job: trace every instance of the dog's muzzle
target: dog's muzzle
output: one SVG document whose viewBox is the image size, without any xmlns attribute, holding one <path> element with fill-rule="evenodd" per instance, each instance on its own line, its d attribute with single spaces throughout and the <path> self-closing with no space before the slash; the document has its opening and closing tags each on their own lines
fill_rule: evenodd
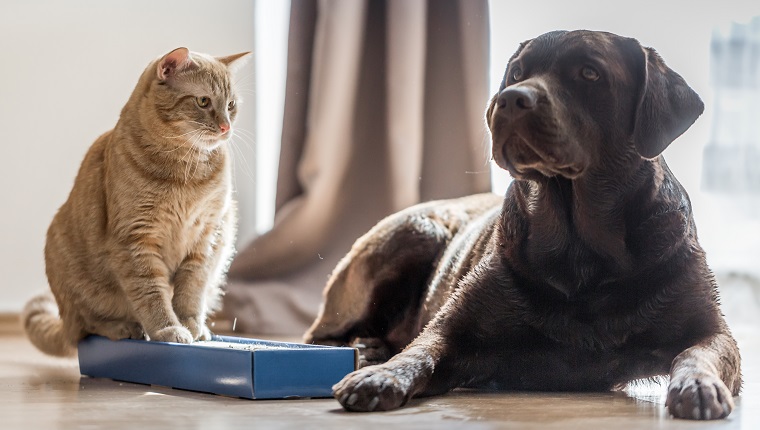
<svg viewBox="0 0 760 430">
<path fill-rule="evenodd" d="M 531 80 L 510 86 L 501 91 L 495 98 L 490 120 L 493 141 L 492 152 L 494 160 L 500 167 L 510 172 L 513 177 L 527 177 L 537 173 L 548 177 L 559 175 L 571 178 L 577 177 L 583 169 L 578 162 L 575 145 L 567 140 L 568 136 L 562 132 L 546 91 L 540 81 Z"/>
<path fill-rule="evenodd" d="M 505 89 L 499 93 L 496 101 L 497 109 L 500 114 L 505 114 L 515 119 L 533 110 L 537 107 L 538 99 L 538 95 L 536 90 L 530 87 L 524 86 L 513 86 Z"/>
</svg>

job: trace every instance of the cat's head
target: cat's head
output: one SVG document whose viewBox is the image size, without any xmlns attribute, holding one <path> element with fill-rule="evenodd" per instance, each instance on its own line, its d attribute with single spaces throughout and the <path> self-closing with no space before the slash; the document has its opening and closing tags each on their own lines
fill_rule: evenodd
<svg viewBox="0 0 760 430">
<path fill-rule="evenodd" d="M 149 67 L 144 77 L 151 79 L 148 93 L 154 108 L 156 125 L 164 137 L 168 136 L 184 143 L 189 142 L 200 150 L 212 150 L 230 138 L 233 132 L 232 128 L 238 111 L 239 98 L 234 86 L 233 75 L 251 56 L 249 52 L 222 57 L 212 57 L 208 55 L 189 51 L 186 47 L 180 47 L 163 56 Z"/>
</svg>

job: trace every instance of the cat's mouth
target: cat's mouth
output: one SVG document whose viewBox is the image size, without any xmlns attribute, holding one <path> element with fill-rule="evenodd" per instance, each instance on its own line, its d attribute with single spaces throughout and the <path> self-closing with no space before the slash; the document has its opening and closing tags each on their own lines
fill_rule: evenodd
<svg viewBox="0 0 760 430">
<path fill-rule="evenodd" d="M 189 140 L 192 145 L 201 150 L 210 151 L 215 149 L 229 140 L 232 136 L 232 130 L 228 130 L 223 132 L 219 131 L 204 131 L 193 136 Z"/>
<path fill-rule="evenodd" d="M 213 150 L 222 145 L 226 143 L 230 136 L 228 135 L 222 135 L 210 136 L 193 142 L 196 147 L 200 149 L 209 151 Z"/>
</svg>

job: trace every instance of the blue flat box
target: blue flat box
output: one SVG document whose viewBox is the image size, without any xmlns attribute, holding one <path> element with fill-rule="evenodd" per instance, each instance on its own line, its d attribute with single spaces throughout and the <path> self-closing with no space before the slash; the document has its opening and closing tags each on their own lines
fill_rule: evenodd
<svg viewBox="0 0 760 430">
<path fill-rule="evenodd" d="M 125 339 L 114 341 L 98 336 L 90 336 L 80 341 L 78 350 L 80 373 L 91 377 L 106 378 L 128 382 L 141 383 L 250 399 L 267 399 L 317 397 L 332 397 L 331 387 L 356 368 L 358 353 L 356 349 L 270 341 L 214 335 L 211 346 Z"/>
</svg>

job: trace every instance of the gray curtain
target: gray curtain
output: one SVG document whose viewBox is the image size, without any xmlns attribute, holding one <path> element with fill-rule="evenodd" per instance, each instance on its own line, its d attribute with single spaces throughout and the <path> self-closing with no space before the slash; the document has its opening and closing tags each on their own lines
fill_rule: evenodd
<svg viewBox="0 0 760 430">
<path fill-rule="evenodd" d="M 277 191 L 276 214 L 273 228 L 241 249 L 232 264 L 222 319 L 236 320 L 236 331 L 260 334 L 302 334 L 315 318 L 328 275 L 353 242 L 384 216 L 421 201 L 456 197 L 489 190 L 488 141 L 483 117 L 488 98 L 488 6 L 486 0 L 294 0 L 291 7 L 284 116 Z"/>
</svg>

